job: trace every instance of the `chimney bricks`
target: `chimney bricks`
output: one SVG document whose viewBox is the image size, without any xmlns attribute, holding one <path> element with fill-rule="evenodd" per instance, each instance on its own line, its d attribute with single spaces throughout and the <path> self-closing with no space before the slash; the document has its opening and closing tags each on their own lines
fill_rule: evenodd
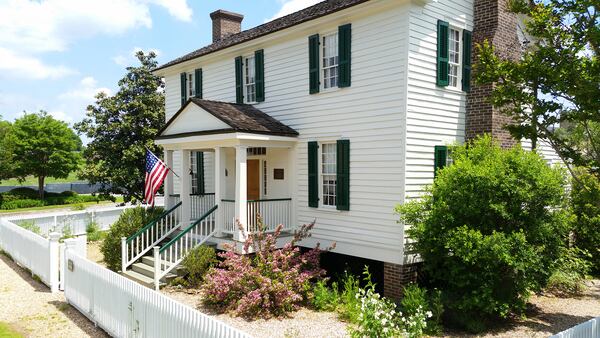
<svg viewBox="0 0 600 338">
<path fill-rule="evenodd" d="M 210 16 L 212 20 L 213 26 L 213 43 L 217 42 L 230 35 L 235 34 L 241 32 L 241 23 L 244 17 L 243 15 L 223 10 L 218 10 L 211 13 Z"/>
</svg>

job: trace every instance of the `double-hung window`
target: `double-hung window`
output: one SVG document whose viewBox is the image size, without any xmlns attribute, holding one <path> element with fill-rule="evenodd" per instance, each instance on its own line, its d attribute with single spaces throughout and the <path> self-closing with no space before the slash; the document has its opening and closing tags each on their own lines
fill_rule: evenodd
<svg viewBox="0 0 600 338">
<path fill-rule="evenodd" d="M 192 188 L 191 190 L 192 194 L 197 194 L 199 193 L 197 188 L 198 186 L 198 177 L 197 156 L 197 152 L 192 151 L 191 153 L 190 151 L 190 165 L 192 174 L 191 176 L 191 180 Z"/>
<path fill-rule="evenodd" d="M 336 207 L 336 200 L 337 192 L 336 194 L 337 176 L 337 149 L 336 143 L 325 143 L 321 145 L 322 152 L 321 161 L 321 193 L 322 197 L 321 200 L 323 206 L 329 206 Z"/>
<path fill-rule="evenodd" d="M 194 97 L 195 95 L 195 88 L 194 73 L 188 73 L 187 76 L 187 86 L 188 90 L 187 97 L 188 99 Z"/>
<path fill-rule="evenodd" d="M 460 31 L 457 29 L 451 27 L 449 31 L 449 67 L 448 72 L 449 86 L 458 88 L 460 83 L 461 71 L 460 73 L 461 65 L 461 46 Z"/>
<path fill-rule="evenodd" d="M 322 79 L 323 89 L 333 88 L 338 86 L 338 64 L 339 66 L 338 33 L 327 35 L 322 37 Z"/>
<path fill-rule="evenodd" d="M 254 56 L 244 57 L 244 98 L 246 103 L 253 103 L 257 101 L 256 96 L 256 89 L 255 58 Z"/>
</svg>

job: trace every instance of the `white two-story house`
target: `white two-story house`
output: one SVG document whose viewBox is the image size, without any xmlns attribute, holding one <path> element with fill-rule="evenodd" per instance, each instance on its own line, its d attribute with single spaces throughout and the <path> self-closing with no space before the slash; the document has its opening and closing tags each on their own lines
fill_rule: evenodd
<svg viewBox="0 0 600 338">
<path fill-rule="evenodd" d="M 418 197 L 424 186 L 433 182 L 435 170 L 447 164 L 446 146 L 485 132 L 491 133 L 506 145 L 514 142 L 501 126 L 507 121 L 485 101 L 490 88 L 475 85 L 472 80 L 473 44 L 488 38 L 505 57 L 514 57 L 520 53 L 516 18 L 505 11 L 506 0 L 327 0 L 303 10 L 250 29 L 241 31 L 242 15 L 220 10 L 211 14 L 213 25 L 213 43 L 160 66 L 155 71 L 166 83 L 166 123 L 155 142 L 165 148 L 165 161 L 179 177 L 169 174 L 165 184 L 166 205 L 177 215 L 177 222 L 202 241 L 209 240 L 221 247 L 226 243 L 240 243 L 244 239 L 237 222 L 248 232 L 257 229 L 256 215 L 261 215 L 269 231 L 279 224 L 290 231 L 305 223 L 316 221 L 312 236 L 302 243 L 307 246 L 336 244 L 335 253 L 383 262 L 384 288 L 386 296 L 398 297 L 403 283 L 414 279 L 415 265 L 405 246 L 405 229 L 394 213 L 394 206 L 408 199 Z M 161 258 L 175 265 L 190 245 L 182 242 L 188 235 L 181 233 L 159 252 Z M 149 244 L 143 250 L 127 249 L 132 252 L 125 261 L 124 271 L 149 249 Z M 156 244 L 162 237 L 158 234 L 148 242 Z"/>
</svg>

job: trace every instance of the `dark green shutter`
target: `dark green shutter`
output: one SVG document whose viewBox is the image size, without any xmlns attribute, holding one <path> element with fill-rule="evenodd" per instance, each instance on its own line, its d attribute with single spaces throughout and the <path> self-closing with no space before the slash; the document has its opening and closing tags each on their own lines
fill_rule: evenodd
<svg viewBox="0 0 600 338">
<path fill-rule="evenodd" d="M 447 146 L 435 146 L 434 155 L 434 178 L 437 174 L 438 169 L 440 169 L 444 168 L 447 164 L 447 157 L 448 151 Z"/>
<path fill-rule="evenodd" d="M 196 172 L 197 178 L 197 185 L 196 189 L 198 194 L 204 194 L 205 192 L 204 163 L 204 159 L 203 152 L 197 152 L 196 155 L 196 164 L 197 174 Z"/>
<path fill-rule="evenodd" d="M 313 141 L 308 142 L 308 206 L 317 208 L 319 203 L 318 190 L 318 143 Z"/>
<path fill-rule="evenodd" d="M 186 73 L 182 73 L 180 74 L 181 90 L 181 104 L 182 106 L 186 103 L 187 99 L 187 90 L 186 85 L 187 81 L 187 77 Z"/>
<path fill-rule="evenodd" d="M 262 49 L 255 52 L 255 74 L 256 96 L 256 102 L 263 102 L 265 99 L 264 73 L 264 52 Z"/>
<path fill-rule="evenodd" d="M 339 72 L 338 87 L 350 87 L 351 83 L 351 24 L 347 24 L 339 27 L 338 40 Z"/>
<path fill-rule="evenodd" d="M 449 82 L 449 23 L 438 19 L 437 28 L 437 86 L 448 86 Z"/>
<path fill-rule="evenodd" d="M 470 91 L 471 85 L 470 86 L 471 79 L 472 49 L 472 32 L 467 30 L 463 30 L 463 56 L 462 79 L 462 91 Z"/>
<path fill-rule="evenodd" d="M 241 56 L 235 58 L 235 68 L 236 90 L 236 103 L 241 104 L 239 103 L 244 103 L 243 86 L 243 68 L 242 57 Z"/>
<path fill-rule="evenodd" d="M 319 63 L 319 36 L 320 35 L 316 34 L 309 37 L 309 90 L 310 94 L 318 93 L 320 89 Z"/>
<path fill-rule="evenodd" d="M 195 97 L 198 98 L 202 99 L 202 92 L 203 92 L 202 88 L 203 80 L 203 76 L 202 69 L 197 69 L 196 68 L 194 77 L 195 83 Z"/>
<path fill-rule="evenodd" d="M 350 200 L 349 196 L 350 190 L 350 140 L 338 140 L 336 153 L 337 155 L 336 167 L 337 171 L 336 184 L 336 206 L 337 210 L 350 210 Z"/>
</svg>

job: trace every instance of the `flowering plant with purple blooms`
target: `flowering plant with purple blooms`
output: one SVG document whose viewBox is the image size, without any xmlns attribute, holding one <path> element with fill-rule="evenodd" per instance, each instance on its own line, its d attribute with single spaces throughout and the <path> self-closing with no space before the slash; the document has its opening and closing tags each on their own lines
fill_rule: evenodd
<svg viewBox="0 0 600 338">
<path fill-rule="evenodd" d="M 240 227 L 246 239 L 243 248 L 244 254 L 237 254 L 232 246 L 224 252 L 218 254 L 223 260 L 207 273 L 205 283 L 201 289 L 204 303 L 221 312 L 228 312 L 251 319 L 260 317 L 265 318 L 285 315 L 290 312 L 297 310 L 300 304 L 307 301 L 310 296 L 313 282 L 325 276 L 325 270 L 321 269 L 319 261 L 321 252 L 333 249 L 336 245 L 322 250 L 319 245 L 303 254 L 297 245 L 299 241 L 310 236 L 310 232 L 314 226 L 314 222 L 303 226 L 295 232 L 293 238 L 281 248 L 277 250 L 276 243 L 281 234 L 282 225 L 278 226 L 272 234 L 266 234 L 262 219 L 258 216 L 259 232 L 247 233 Z"/>
</svg>

